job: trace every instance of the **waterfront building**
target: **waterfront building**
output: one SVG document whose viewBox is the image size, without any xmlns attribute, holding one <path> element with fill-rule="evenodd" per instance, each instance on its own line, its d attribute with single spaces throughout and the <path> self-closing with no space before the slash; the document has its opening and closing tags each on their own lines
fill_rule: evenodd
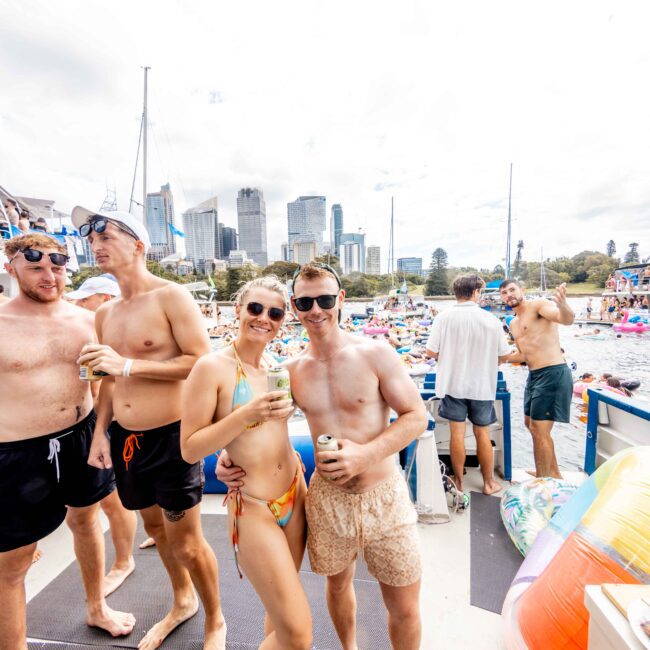
<svg viewBox="0 0 650 650">
<path fill-rule="evenodd" d="M 358 256 L 358 266 L 357 271 L 364 273 L 366 272 L 365 265 L 366 261 L 365 238 L 365 234 L 361 233 L 342 233 L 340 237 L 340 245 L 342 248 L 343 244 L 354 243 L 358 245 L 359 249 L 358 253 L 354 254 Z M 341 248 L 341 258 L 343 258 L 343 253 Z"/>
<path fill-rule="evenodd" d="M 381 269 L 380 246 L 374 245 L 368 245 L 366 252 L 366 274 L 377 275 L 381 273 Z"/>
<path fill-rule="evenodd" d="M 243 188 L 238 192 L 237 201 L 238 229 L 239 233 L 239 245 L 241 250 L 245 250 L 250 258 L 257 264 L 263 267 L 268 265 L 266 219 L 265 203 L 262 191 L 257 188 Z"/>
<path fill-rule="evenodd" d="M 299 241 L 294 243 L 293 248 L 293 262 L 301 265 L 306 264 L 314 260 L 318 256 L 317 243 L 314 241 Z"/>
<path fill-rule="evenodd" d="M 397 271 L 409 274 L 422 275 L 422 258 L 416 257 L 408 257 L 404 258 L 397 258 Z"/>
<path fill-rule="evenodd" d="M 145 224 L 151 240 L 151 248 L 148 254 L 148 258 L 158 261 L 175 253 L 176 251 L 174 236 L 170 229 L 170 225 L 174 226 L 174 206 L 173 197 L 169 183 L 161 186 L 160 191 L 147 194 L 147 211 Z"/>
<path fill-rule="evenodd" d="M 331 209 L 330 232 L 331 252 L 338 257 L 340 254 L 340 250 L 341 236 L 343 232 L 343 210 L 341 204 L 334 204 Z"/>
<path fill-rule="evenodd" d="M 355 272 L 362 272 L 361 266 L 361 257 L 362 253 L 360 243 L 353 241 L 342 242 L 340 248 L 341 252 L 341 264 L 344 276 Z"/>
<path fill-rule="evenodd" d="M 194 264 L 196 270 L 204 274 L 207 261 L 223 258 L 223 244 L 220 225 L 218 219 L 218 200 L 216 196 L 190 209 L 183 213 L 184 230 L 186 237 L 186 250 L 187 256 Z"/>
<path fill-rule="evenodd" d="M 229 252 L 228 263 L 229 267 L 234 268 L 240 268 L 251 261 L 247 255 L 247 251 L 243 250 L 232 250 Z"/>
<path fill-rule="evenodd" d="M 235 228 L 227 227 L 220 223 L 220 228 L 222 240 L 222 259 L 228 259 L 230 251 L 239 249 L 237 232 Z M 242 246 L 242 250 L 247 250 Z"/>
<path fill-rule="evenodd" d="M 295 201 L 287 204 L 288 228 L 288 242 L 290 261 L 297 261 L 293 251 L 295 242 L 316 242 L 316 257 L 323 253 L 323 232 L 326 228 L 326 196 L 301 196 Z"/>
</svg>

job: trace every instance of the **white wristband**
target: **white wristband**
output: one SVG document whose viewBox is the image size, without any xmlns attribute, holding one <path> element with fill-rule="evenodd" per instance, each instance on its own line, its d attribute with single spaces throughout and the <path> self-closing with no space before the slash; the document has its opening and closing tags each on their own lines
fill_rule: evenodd
<svg viewBox="0 0 650 650">
<path fill-rule="evenodd" d="M 134 361 L 133 359 L 126 359 L 125 364 L 123 368 L 122 375 L 125 377 L 129 377 Z"/>
</svg>

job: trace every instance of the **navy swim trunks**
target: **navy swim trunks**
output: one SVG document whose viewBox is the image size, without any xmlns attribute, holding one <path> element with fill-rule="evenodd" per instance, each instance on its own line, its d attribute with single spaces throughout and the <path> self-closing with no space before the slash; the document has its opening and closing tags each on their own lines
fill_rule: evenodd
<svg viewBox="0 0 650 650">
<path fill-rule="evenodd" d="M 549 420 L 568 423 L 570 419 L 570 410 L 573 388 L 573 382 L 570 369 L 567 364 L 563 363 L 530 371 L 524 394 L 524 414 L 534 420 Z"/>
<path fill-rule="evenodd" d="M 84 507 L 97 503 L 115 489 L 113 470 L 99 469 L 89 466 L 87 462 L 95 424 L 95 414 L 92 410 L 86 418 L 69 428 L 50 434 L 24 440 L 0 443 L 0 512 L 4 513 L 0 520 L 0 552 L 10 551 L 36 542 L 54 531 L 65 519 L 67 507 Z"/>
</svg>

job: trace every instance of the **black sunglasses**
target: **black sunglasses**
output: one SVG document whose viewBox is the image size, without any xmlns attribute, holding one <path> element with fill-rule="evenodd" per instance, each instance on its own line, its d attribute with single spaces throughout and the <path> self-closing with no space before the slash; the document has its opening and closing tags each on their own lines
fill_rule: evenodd
<svg viewBox="0 0 650 650">
<path fill-rule="evenodd" d="M 316 297 L 301 297 L 292 299 L 297 310 L 302 312 L 306 312 L 312 309 L 315 300 L 321 309 L 329 310 L 335 307 L 338 295 L 321 295 Z"/>
<path fill-rule="evenodd" d="M 267 309 L 268 316 L 272 321 L 277 322 L 281 321 L 285 315 L 285 310 L 277 307 L 271 307 L 267 308 L 259 302 L 248 302 L 246 305 L 247 312 L 252 316 L 259 316 Z"/>
<path fill-rule="evenodd" d="M 28 262 L 39 262 L 46 254 L 50 259 L 53 265 L 64 267 L 70 259 L 70 257 L 62 253 L 43 253 L 42 251 L 26 248 L 20 250 L 20 251 Z M 16 254 L 9 262 L 13 261 L 17 256 Z"/>
<path fill-rule="evenodd" d="M 98 218 L 83 224 L 79 227 L 79 232 L 82 237 L 88 237 L 92 230 L 99 234 L 103 233 L 106 229 L 108 223 L 111 223 L 138 241 L 137 235 L 125 225 L 115 221 L 104 218 Z"/>
</svg>

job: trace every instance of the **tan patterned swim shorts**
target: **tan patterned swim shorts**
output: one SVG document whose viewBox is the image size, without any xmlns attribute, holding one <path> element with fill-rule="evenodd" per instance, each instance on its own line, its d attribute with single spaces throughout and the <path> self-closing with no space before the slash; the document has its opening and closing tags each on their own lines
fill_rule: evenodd
<svg viewBox="0 0 650 650">
<path fill-rule="evenodd" d="M 417 528 L 417 514 L 410 500 L 407 485 L 397 469 L 390 478 L 367 492 L 354 494 L 344 492 L 316 472 L 312 475 L 305 504 L 308 526 L 308 536 L 307 545 L 312 568 L 316 573 L 327 576 L 339 574 L 357 558 L 359 546 L 371 574 L 380 582 L 392 586 L 407 586 L 418 581 L 421 576 L 421 561 Z"/>
</svg>

